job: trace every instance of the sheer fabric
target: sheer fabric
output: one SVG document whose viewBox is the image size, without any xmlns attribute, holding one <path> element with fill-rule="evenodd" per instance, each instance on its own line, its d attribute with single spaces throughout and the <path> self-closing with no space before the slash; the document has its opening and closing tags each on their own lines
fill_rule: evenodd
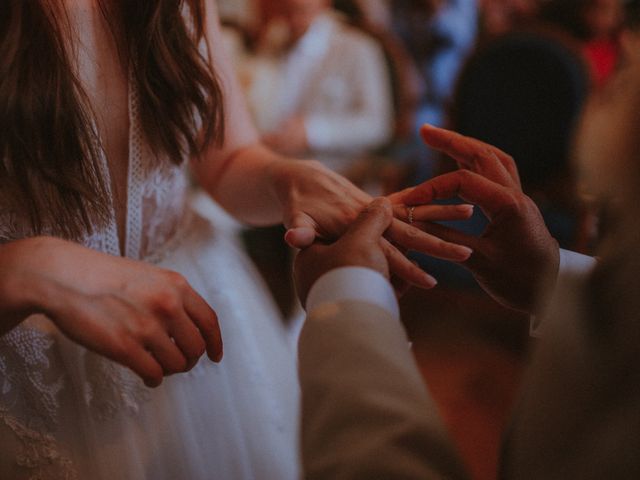
<svg viewBox="0 0 640 480">
<path fill-rule="evenodd" d="M 256 272 L 236 242 L 190 208 L 186 167 L 180 167 L 153 155 L 141 132 L 136 92 L 129 81 L 129 152 L 125 254 L 181 273 L 218 313 L 225 344 L 225 359 L 217 366 L 204 357 L 190 373 L 168 377 L 159 389 L 149 389 L 129 371 L 67 340 L 45 316 L 33 316 L 0 339 L 0 478 L 15 479 L 198 479 L 225 478 L 293 479 L 298 477 L 297 419 L 298 399 L 294 354 L 276 310 Z M 24 214 L 10 209 L 0 196 L 0 243 L 31 236 Z M 112 255 L 121 255 L 115 214 L 107 227 L 83 240 L 83 245 Z M 109 175 L 108 163 L 103 159 L 104 175 Z"/>
</svg>

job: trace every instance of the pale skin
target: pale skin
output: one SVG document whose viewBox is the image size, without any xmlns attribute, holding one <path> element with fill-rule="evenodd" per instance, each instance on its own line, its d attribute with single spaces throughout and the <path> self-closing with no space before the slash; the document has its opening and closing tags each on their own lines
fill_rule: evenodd
<svg viewBox="0 0 640 480">
<path fill-rule="evenodd" d="M 222 337 L 215 312 L 179 274 L 133 260 L 108 256 L 73 243 L 50 237 L 39 237 L 11 242 L 0 247 L 0 334 L 4 334 L 33 314 L 44 314 L 72 340 L 133 370 L 150 386 L 159 386 L 164 376 L 190 370 L 205 351 L 213 361 L 222 359 Z M 254 225 L 284 224 L 288 228 L 287 241 L 297 248 L 307 247 L 318 238 L 330 240 L 338 237 L 371 199 L 345 179 L 314 162 L 301 162 L 276 155 L 261 144 L 249 118 L 238 86 L 228 62 L 214 46 L 221 44 L 215 2 L 208 0 L 206 32 L 215 68 L 221 78 L 225 95 L 226 136 L 223 148 L 208 150 L 202 158 L 192 162 L 195 176 L 202 187 L 239 220 Z M 103 42 L 108 27 L 98 14 L 95 0 L 69 2 L 72 21 L 97 22 L 93 27 L 79 30 L 86 52 L 80 49 L 81 80 L 97 113 L 96 121 L 108 161 L 115 198 L 121 245 L 125 244 L 126 193 L 128 118 L 126 106 L 127 83 L 122 69 L 91 63 L 91 55 L 98 47 L 107 49 L 108 64 L 118 57 L 112 42 Z M 429 287 L 434 285 L 433 279 L 409 262 L 390 242 L 455 261 L 464 261 L 472 253 L 468 248 L 448 243 L 394 219 L 389 230 L 389 240 L 380 242 L 394 274 L 413 284 Z M 451 218 L 465 218 L 466 212 L 450 210 Z"/>
<path fill-rule="evenodd" d="M 318 17 L 324 13 L 330 6 L 328 0 L 277 0 L 282 14 L 282 19 L 286 24 L 290 34 L 289 42 L 292 44 L 300 40 Z M 263 136 L 262 141 L 273 150 L 285 155 L 301 155 L 306 153 L 309 147 L 304 117 L 296 116 L 288 119 L 274 131 Z"/>
</svg>

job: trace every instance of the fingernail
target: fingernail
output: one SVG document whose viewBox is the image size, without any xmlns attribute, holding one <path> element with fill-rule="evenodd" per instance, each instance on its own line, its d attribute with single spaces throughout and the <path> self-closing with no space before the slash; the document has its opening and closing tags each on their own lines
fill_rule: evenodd
<svg viewBox="0 0 640 480">
<path fill-rule="evenodd" d="M 421 285 L 423 288 L 427 289 L 431 289 L 437 286 L 438 282 L 435 278 L 430 275 L 426 273 L 424 273 L 423 281 Z"/>
<path fill-rule="evenodd" d="M 473 249 L 463 246 L 456 246 L 456 250 L 455 248 L 456 254 L 460 257 L 459 259 L 463 261 L 469 259 L 473 253 Z"/>
<path fill-rule="evenodd" d="M 219 363 L 221 362 L 223 358 L 224 352 L 221 350 L 213 360 L 215 363 Z"/>
<path fill-rule="evenodd" d="M 473 212 L 475 207 L 473 206 L 475 205 L 468 204 L 462 204 L 464 205 L 459 205 L 458 204 L 457 209 L 464 212 Z"/>
</svg>

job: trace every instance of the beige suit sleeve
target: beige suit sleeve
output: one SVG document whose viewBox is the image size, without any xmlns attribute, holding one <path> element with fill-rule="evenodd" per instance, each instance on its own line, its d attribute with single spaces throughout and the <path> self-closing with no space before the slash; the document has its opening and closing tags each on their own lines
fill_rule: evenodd
<svg viewBox="0 0 640 480">
<path fill-rule="evenodd" d="M 301 335 L 299 349 L 299 372 L 303 394 L 302 419 L 302 452 L 306 478 L 315 480 L 372 479 L 466 479 L 466 474 L 449 442 L 435 406 L 430 398 L 410 351 L 402 325 L 382 308 L 363 302 L 345 301 L 319 306 L 308 318 Z"/>
</svg>

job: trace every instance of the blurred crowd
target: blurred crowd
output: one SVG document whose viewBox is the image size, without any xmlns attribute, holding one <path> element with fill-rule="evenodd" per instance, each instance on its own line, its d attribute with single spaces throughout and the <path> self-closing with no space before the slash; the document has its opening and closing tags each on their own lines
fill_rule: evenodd
<svg viewBox="0 0 640 480">
<path fill-rule="evenodd" d="M 448 161 L 429 151 L 419 137 L 419 127 L 426 123 L 450 128 L 497 146 L 513 155 L 518 165 L 524 189 L 537 202 L 550 229 L 562 246 L 588 254 L 597 238 L 601 219 L 589 204 L 589 194 L 571 172 L 572 136 L 588 94 L 604 87 L 618 65 L 624 62 L 628 51 L 638 47 L 639 0 L 218 0 L 227 48 L 246 93 L 250 109 L 266 143 L 280 153 L 321 160 L 376 196 L 409 186 L 452 168 Z M 479 211 L 473 220 L 459 227 L 478 232 L 487 224 Z"/>
</svg>

